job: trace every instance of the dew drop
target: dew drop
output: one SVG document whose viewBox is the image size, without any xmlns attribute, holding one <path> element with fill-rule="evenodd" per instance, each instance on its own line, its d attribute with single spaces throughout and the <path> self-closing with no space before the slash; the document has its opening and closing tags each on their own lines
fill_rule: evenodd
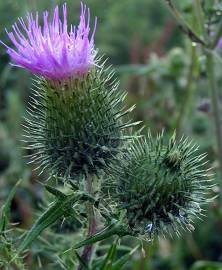
<svg viewBox="0 0 222 270">
<path fill-rule="evenodd" d="M 187 223 L 187 228 L 192 231 L 196 230 L 195 229 L 193 225 L 189 223 L 188 225 Z"/>
<path fill-rule="evenodd" d="M 148 223 L 145 228 L 146 232 L 151 233 L 153 229 L 153 223 Z"/>
<path fill-rule="evenodd" d="M 183 210 L 179 209 L 179 213 L 180 217 L 184 218 L 186 216 L 186 212 Z"/>
<path fill-rule="evenodd" d="M 144 259 L 146 257 L 146 253 L 143 247 L 142 246 L 141 252 Z"/>
<path fill-rule="evenodd" d="M 195 212 L 196 212 L 200 213 L 202 209 L 201 208 L 199 205 L 200 204 L 193 204 L 192 207 L 194 208 Z"/>
</svg>

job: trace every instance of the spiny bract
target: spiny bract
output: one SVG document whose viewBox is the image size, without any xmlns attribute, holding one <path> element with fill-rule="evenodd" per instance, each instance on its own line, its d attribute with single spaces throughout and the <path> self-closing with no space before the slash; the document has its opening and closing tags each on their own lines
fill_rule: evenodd
<svg viewBox="0 0 222 270">
<path fill-rule="evenodd" d="M 182 139 L 177 143 L 174 136 L 170 139 L 169 143 L 165 145 L 163 141 L 163 134 L 154 139 L 149 134 L 147 139 L 143 138 L 135 140 L 118 165 L 111 168 L 112 174 L 112 178 L 104 189 L 104 192 L 108 188 L 111 201 L 113 201 L 116 209 L 123 209 L 126 213 L 126 219 L 127 225 L 132 234 L 147 237 L 164 234 L 179 234 L 181 229 L 193 231 L 193 218 L 203 215 L 201 205 L 207 202 L 206 195 L 207 191 L 211 188 L 206 170 L 203 168 L 205 155 L 200 155 L 196 154 L 197 148 L 186 139 Z"/>
<path fill-rule="evenodd" d="M 122 104 L 127 93 L 119 91 L 118 84 L 112 78 L 114 74 L 109 72 L 103 68 L 95 68 L 82 78 L 75 78 L 57 82 L 41 79 L 36 84 L 34 91 L 35 95 L 32 99 L 29 111 L 30 116 L 26 123 L 26 135 L 30 150 L 35 150 L 31 157 L 33 162 L 37 162 L 42 170 L 49 168 L 53 175 L 59 176 L 64 179 L 74 179 L 79 176 L 96 173 L 101 169 L 105 168 L 108 164 L 114 160 L 118 152 L 122 151 L 123 143 L 127 136 L 124 136 L 124 129 L 134 125 L 137 123 L 125 122 L 121 121 L 123 117 L 134 108 L 125 111 Z"/>
</svg>

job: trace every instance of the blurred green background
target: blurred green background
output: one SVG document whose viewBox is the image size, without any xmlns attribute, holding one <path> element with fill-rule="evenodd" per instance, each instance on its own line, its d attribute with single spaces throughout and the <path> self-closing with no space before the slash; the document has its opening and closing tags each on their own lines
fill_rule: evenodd
<svg viewBox="0 0 222 270">
<path fill-rule="evenodd" d="M 134 120 L 143 120 L 154 134 L 164 128 L 167 136 L 177 130 L 178 135 L 187 135 L 200 145 L 200 152 L 207 152 L 210 161 L 209 166 L 213 167 L 212 171 L 215 175 L 215 181 L 219 184 L 222 180 L 219 176 L 218 165 L 209 89 L 206 77 L 205 60 L 199 47 L 192 44 L 181 32 L 162 0 L 84 0 L 91 10 L 92 17 L 98 16 L 98 24 L 95 42 L 100 54 L 105 54 L 116 69 L 116 76 L 120 79 L 121 87 L 128 91 L 127 105 L 136 103 L 137 107 L 133 114 Z M 35 211 L 41 209 L 44 195 L 40 183 L 44 177 L 39 177 L 33 168 L 25 157 L 28 153 L 22 146 L 22 124 L 26 106 L 29 100 L 32 77 L 27 71 L 12 66 L 3 46 L 0 46 L 0 204 L 3 202 L 12 187 L 19 178 L 23 180 L 22 185 L 18 190 L 12 204 L 11 221 L 20 223 L 21 228 L 27 228 L 33 221 Z M 222 216 L 221 205 L 218 198 L 207 209 L 203 221 L 197 221 L 196 230 L 193 234 L 186 233 L 181 238 L 161 239 L 153 244 L 144 244 L 144 250 L 136 253 L 124 268 L 130 270 L 205 269 L 222 269 Z M 4 28 L 10 29 L 12 23 L 20 16 L 25 16 L 27 11 L 35 11 L 52 10 L 54 5 L 63 1 L 27 0 L 0 0 L 0 39 L 10 45 Z M 195 25 L 196 19 L 192 11 L 192 0 L 180 0 L 179 7 L 191 24 Z M 70 22 L 77 22 L 79 11 L 79 0 L 67 0 Z M 217 62 L 217 77 L 222 89 L 222 80 L 221 63 Z M 42 269 L 63 269 L 48 267 L 47 260 Z M 41 269 L 39 267 L 30 266 L 30 269 Z M 220 1 L 211 1 L 212 6 Z M 218 193 L 220 188 L 215 188 L 214 192 Z M 125 245 L 131 245 L 130 239 Z M 219 49 L 218 54 L 222 54 Z"/>
</svg>

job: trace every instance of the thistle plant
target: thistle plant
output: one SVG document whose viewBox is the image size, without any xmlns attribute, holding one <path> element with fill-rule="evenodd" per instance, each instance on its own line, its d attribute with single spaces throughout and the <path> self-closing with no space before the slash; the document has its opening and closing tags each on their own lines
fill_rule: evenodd
<svg viewBox="0 0 222 270">
<path fill-rule="evenodd" d="M 22 253 L 42 232 L 46 228 L 50 226 L 58 220 L 68 217 L 84 223 L 86 215 L 88 219 L 88 239 L 74 245 L 75 249 L 85 246 L 82 255 L 77 257 L 82 264 L 89 262 L 92 252 L 92 243 L 116 234 L 120 237 L 128 235 L 150 239 L 150 235 L 159 236 L 166 233 L 177 234 L 184 229 L 193 230 L 193 218 L 202 215 L 201 205 L 209 201 L 204 196 L 211 187 L 203 161 L 205 155 L 195 155 L 196 148 L 184 138 L 177 142 L 174 137 L 168 143 L 164 144 L 164 134 L 153 139 L 150 135 L 143 137 L 139 131 L 131 130 L 141 122 L 132 122 L 128 115 L 134 108 L 125 109 L 124 102 L 127 93 L 119 90 L 118 83 L 114 77 L 114 72 L 109 68 L 98 54 L 94 44 L 94 37 L 96 30 L 96 18 L 93 31 L 90 31 L 90 10 L 82 3 L 78 28 L 72 25 L 68 28 L 67 19 L 67 7 L 64 3 L 62 21 L 59 15 L 59 7 L 55 8 L 52 20 L 46 11 L 43 15 L 43 27 L 39 23 L 39 15 L 28 14 L 25 22 L 21 17 L 12 27 L 12 31 L 7 33 L 15 48 L 14 49 L 4 44 L 14 64 L 29 70 L 37 76 L 34 81 L 28 115 L 24 128 L 27 147 L 32 152 L 31 161 L 38 165 L 39 173 L 46 171 L 51 179 L 58 179 L 68 187 L 68 192 L 61 191 L 61 185 L 46 185 L 47 191 L 54 195 L 55 200 L 36 221 L 32 228 L 27 232 L 17 248 L 18 255 Z M 105 220 L 105 228 L 101 231 L 97 231 L 97 217 L 101 222 Z M 79 205 L 85 205 L 85 212 L 80 214 Z M 95 216 L 95 208 L 99 214 Z M 96 193 L 94 188 L 97 182 Z"/>
<path fill-rule="evenodd" d="M 13 27 L 14 32 L 7 33 L 18 50 L 8 48 L 8 52 L 15 63 L 41 76 L 35 80 L 33 94 L 28 111 L 30 116 L 26 122 L 26 135 L 30 150 L 34 151 L 31 160 L 39 165 L 42 170 L 50 167 L 50 173 L 63 179 L 75 179 L 78 175 L 93 174 L 110 162 L 120 149 L 124 138 L 123 129 L 131 125 L 122 122 L 122 117 L 125 113 L 122 102 L 126 94 L 118 91 L 118 84 L 111 80 L 113 73 L 108 71 L 96 56 L 96 50 L 94 46 L 95 23 L 94 30 L 90 38 L 90 11 L 82 3 L 79 27 L 72 26 L 69 33 L 67 29 L 67 6 L 63 4 L 63 24 L 59 18 L 58 7 L 55 8 L 52 21 L 48 22 L 48 12 L 44 12 L 43 27 L 42 31 L 38 23 L 38 14 L 34 19 L 32 14 L 27 15 L 28 26 L 23 20 L 19 18 L 20 26 L 27 35 L 28 42 L 15 23 Z"/>
</svg>

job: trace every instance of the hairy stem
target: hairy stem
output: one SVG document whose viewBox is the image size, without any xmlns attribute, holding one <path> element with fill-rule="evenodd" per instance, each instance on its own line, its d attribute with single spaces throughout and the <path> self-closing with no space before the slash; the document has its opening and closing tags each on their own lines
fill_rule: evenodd
<svg viewBox="0 0 222 270">
<path fill-rule="evenodd" d="M 211 96 L 213 112 L 214 119 L 216 132 L 217 145 L 218 149 L 218 154 L 221 176 L 222 174 L 222 139 L 221 120 L 221 116 L 219 100 L 219 94 L 215 76 L 215 68 L 214 70 L 215 65 L 213 55 L 211 51 L 207 50 L 206 49 L 207 65 L 207 73 L 210 87 L 211 91 Z"/>
<path fill-rule="evenodd" d="M 207 33 L 205 29 L 204 22 L 204 15 L 201 3 L 201 0 L 194 0 L 193 3 L 195 13 L 198 20 L 198 22 L 197 22 L 199 25 L 199 29 L 201 36 L 202 37 L 204 38 L 206 45 L 207 43 L 207 37 L 208 39 Z"/>
<path fill-rule="evenodd" d="M 201 44 L 205 46 L 206 44 L 204 40 L 200 37 L 194 31 L 190 26 L 184 19 L 173 3 L 173 1 L 171 0 L 164 0 L 172 14 L 178 23 L 185 34 L 194 42 Z"/>
<path fill-rule="evenodd" d="M 218 43 L 218 42 L 222 36 L 222 19 L 221 19 L 219 27 L 214 39 L 212 43 L 211 48 L 212 49 L 216 48 L 216 47 Z"/>
<path fill-rule="evenodd" d="M 187 113 L 193 92 L 193 76 L 195 72 L 194 73 L 196 58 L 196 48 L 197 47 L 193 46 L 191 48 L 191 61 L 187 77 L 187 80 L 185 88 L 185 92 L 183 102 L 179 112 L 178 118 L 177 118 L 176 123 L 177 137 L 178 135 L 180 136 L 182 126 Z"/>
<path fill-rule="evenodd" d="M 191 40 L 195 41 L 195 38 L 199 39 L 199 43 L 202 44 L 205 50 L 205 54 L 207 59 L 207 73 L 209 84 L 211 91 L 211 96 L 213 112 L 216 134 L 218 153 L 219 162 L 220 166 L 220 172 L 222 177 L 222 137 L 220 109 L 218 88 L 215 75 L 213 51 L 216 47 L 220 38 L 222 35 L 222 19 L 221 21 L 213 41 L 212 43 L 205 40 L 204 41 L 200 38 L 195 33 L 186 23 L 181 15 L 176 8 L 171 0 L 164 0 L 167 4 L 170 10 L 179 24 L 183 26 L 184 31 L 188 36 Z M 199 23 L 202 24 L 201 30 L 204 32 L 202 34 L 206 40 L 207 38 L 207 34 L 204 28 L 204 19 L 202 11 L 201 3 L 199 0 L 195 0 L 196 13 L 198 18 Z M 222 188 L 222 183 L 220 180 L 221 184 L 221 190 Z"/>
<path fill-rule="evenodd" d="M 96 223 L 96 219 L 94 211 L 93 204 L 90 202 L 87 203 L 88 223 L 89 221 L 88 230 L 88 237 L 93 236 L 91 235 L 95 234 L 97 228 Z M 90 261 L 92 254 L 93 250 L 93 246 L 94 245 L 90 244 L 84 247 L 81 257 L 84 262 L 88 263 Z M 93 185 L 92 183 L 93 179 L 92 177 L 88 175 L 86 179 L 86 191 L 90 194 L 94 193 L 93 192 Z M 82 266 L 80 265 L 79 264 L 78 270 L 82 270 Z"/>
</svg>

